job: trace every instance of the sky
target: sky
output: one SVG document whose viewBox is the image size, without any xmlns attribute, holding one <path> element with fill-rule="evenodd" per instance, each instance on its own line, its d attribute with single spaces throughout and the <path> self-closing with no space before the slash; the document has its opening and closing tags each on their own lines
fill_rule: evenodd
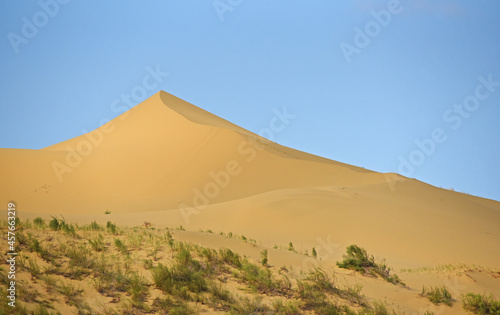
<svg viewBox="0 0 500 315">
<path fill-rule="evenodd" d="M 471 1 L 419 0 L 362 1 L 300 0 L 117 1 L 41 0 L 37 1 L 1 1 L 0 6 L 0 148 L 39 149 L 80 135 L 96 128 L 157 92 L 163 90 L 256 133 L 261 134 L 280 144 L 342 162 L 381 172 L 395 172 L 433 185 L 500 201 L 500 35 L 500 2 L 496 0 Z M 266 131 L 277 111 L 292 117 L 284 129 L 270 133 Z"/>
</svg>

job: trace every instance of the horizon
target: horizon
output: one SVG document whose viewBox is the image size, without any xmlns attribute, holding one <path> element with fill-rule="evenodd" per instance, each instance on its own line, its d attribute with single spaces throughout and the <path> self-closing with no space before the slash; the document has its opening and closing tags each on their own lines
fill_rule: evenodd
<svg viewBox="0 0 500 315">
<path fill-rule="evenodd" d="M 500 3 L 493 1 L 477 3 L 440 1 L 360 1 L 344 4 L 321 1 L 315 4 L 297 1 L 292 4 L 240 1 L 231 6 L 217 6 L 215 1 L 198 6 L 196 11 L 186 3 L 167 3 L 129 4 L 118 7 L 108 3 L 99 4 L 99 11 L 92 4 L 58 0 L 46 0 L 32 3 L 2 3 L 0 27 L 4 35 L 0 45 L 0 63 L 5 73 L 0 80 L 1 148 L 40 149 L 81 135 L 95 129 L 162 90 L 248 130 L 285 146 L 333 160 L 383 173 L 392 172 L 443 188 L 500 201 L 496 180 L 500 177 L 500 149 L 497 138 L 500 128 L 496 120 L 500 113 L 500 42 L 494 35 L 500 24 L 496 17 L 500 11 Z M 284 128 L 274 132 L 269 128 L 270 119 L 283 108 L 294 117 Z"/>
</svg>

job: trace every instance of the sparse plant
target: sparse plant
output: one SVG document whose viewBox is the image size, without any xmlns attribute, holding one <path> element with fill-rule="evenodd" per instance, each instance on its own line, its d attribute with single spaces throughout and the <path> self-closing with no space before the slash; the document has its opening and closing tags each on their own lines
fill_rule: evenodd
<svg viewBox="0 0 500 315">
<path fill-rule="evenodd" d="M 312 256 L 313 258 L 317 258 L 317 253 L 314 247 L 312 249 Z"/>
<path fill-rule="evenodd" d="M 114 241 L 114 243 L 117 249 L 124 255 L 128 255 L 129 253 L 129 252 L 125 244 L 119 239 L 115 238 Z"/>
<path fill-rule="evenodd" d="M 36 260 L 34 260 L 30 258 L 28 258 L 27 261 L 27 268 L 31 275 L 36 278 L 39 278 L 41 274 L 40 268 L 37 263 Z"/>
<path fill-rule="evenodd" d="M 104 240 L 103 236 L 102 234 L 98 234 L 100 235 L 94 240 L 89 240 L 89 243 L 94 250 L 95 251 L 99 252 L 104 251 L 105 248 L 103 240 Z"/>
<path fill-rule="evenodd" d="M 40 217 L 36 217 L 33 222 L 34 226 L 40 228 L 46 227 L 45 226 L 45 221 Z"/>
<path fill-rule="evenodd" d="M 271 302 L 272 310 L 275 314 L 292 315 L 296 315 L 300 314 L 299 308 L 299 304 L 295 301 L 283 301 L 283 299 L 276 299 Z"/>
<path fill-rule="evenodd" d="M 468 311 L 472 312 L 475 314 L 491 314 L 500 315 L 500 301 L 494 299 L 493 295 L 488 296 L 479 294 L 472 293 L 468 293 L 462 297 L 463 308 Z"/>
<path fill-rule="evenodd" d="M 186 300 L 190 298 L 189 292 L 198 293 L 207 291 L 207 283 L 204 274 L 204 270 L 201 265 L 197 260 L 193 259 L 189 251 L 183 249 L 175 256 L 175 262 L 170 268 L 161 264 L 151 270 L 154 283 L 160 290 Z"/>
<path fill-rule="evenodd" d="M 59 221 L 56 217 L 52 217 L 52 219 L 49 223 L 49 228 L 55 231 L 59 230 Z"/>
<path fill-rule="evenodd" d="M 379 301 L 375 301 L 374 303 L 373 301 L 373 313 L 376 315 L 396 315 L 395 311 L 387 308 L 387 307 L 384 303 Z"/>
<path fill-rule="evenodd" d="M 228 310 L 230 305 L 234 304 L 234 299 L 231 293 L 222 286 L 222 284 L 214 282 L 209 283 L 208 291 L 211 293 L 210 302 L 211 306 L 215 309 Z"/>
<path fill-rule="evenodd" d="M 261 262 L 262 266 L 267 267 L 268 263 L 268 251 L 269 250 L 265 249 L 261 252 Z"/>
<path fill-rule="evenodd" d="M 60 229 L 66 234 L 72 236 L 76 236 L 76 234 L 75 227 L 66 223 L 63 220 L 60 225 Z"/>
<path fill-rule="evenodd" d="M 93 231 L 101 231 L 103 229 L 96 221 L 92 221 L 89 225 L 88 228 Z"/>
<path fill-rule="evenodd" d="M 368 255 L 366 250 L 354 244 L 347 247 L 346 252 L 343 256 L 343 261 L 336 263 L 340 268 L 351 269 L 359 272 L 363 274 L 368 271 L 371 275 L 376 276 L 380 276 L 387 281 L 394 284 L 399 284 L 404 285 L 401 279 L 396 275 L 391 274 L 391 268 L 387 266 L 384 260 L 380 263 L 376 263 L 373 255 Z"/>
<path fill-rule="evenodd" d="M 117 232 L 116 225 L 112 223 L 109 220 L 106 225 L 106 229 L 112 234 L 117 234 Z"/>
<path fill-rule="evenodd" d="M 434 287 L 426 288 L 425 285 L 422 289 L 422 291 L 421 295 L 429 299 L 429 301 L 430 301 L 436 305 L 438 305 L 441 303 L 446 304 L 446 305 L 451 307 L 453 303 L 453 299 L 451 294 L 445 286 L 439 287 Z"/>
<path fill-rule="evenodd" d="M 78 289 L 70 283 L 61 283 L 56 290 L 66 298 L 66 302 L 68 305 L 77 306 L 81 304 L 82 300 L 82 295 L 84 291 L 85 290 L 79 289 Z"/>
</svg>

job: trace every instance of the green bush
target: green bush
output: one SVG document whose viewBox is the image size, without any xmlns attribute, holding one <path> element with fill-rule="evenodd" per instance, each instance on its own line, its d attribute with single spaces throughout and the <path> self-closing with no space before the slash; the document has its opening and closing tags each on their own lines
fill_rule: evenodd
<svg viewBox="0 0 500 315">
<path fill-rule="evenodd" d="M 347 247 L 346 252 L 343 256 L 343 262 L 337 262 L 337 264 L 340 268 L 351 269 L 358 271 L 358 272 L 365 273 L 365 268 L 375 267 L 376 265 L 373 256 L 369 256 L 366 250 L 355 245 L 351 245 Z"/>
<path fill-rule="evenodd" d="M 242 267 L 242 264 L 240 255 L 231 251 L 232 250 L 225 248 L 227 249 L 221 249 L 219 250 L 219 254 L 222 260 L 222 261 L 235 267 L 239 269 Z"/>
<path fill-rule="evenodd" d="M 267 267 L 268 261 L 268 250 L 266 249 L 261 252 L 261 262 L 262 266 Z"/>
<path fill-rule="evenodd" d="M 36 227 L 38 227 L 43 228 L 45 225 L 45 221 L 40 217 L 36 217 L 38 218 L 35 218 L 33 222 Z"/>
<path fill-rule="evenodd" d="M 55 231 L 59 230 L 59 220 L 57 218 L 53 217 L 52 216 L 52 220 L 49 223 L 49 228 Z"/>
<path fill-rule="evenodd" d="M 462 298 L 463 302 L 463 308 L 468 311 L 472 312 L 475 314 L 491 314 L 500 315 L 500 301 L 494 299 L 492 295 L 488 296 L 482 295 L 480 294 L 468 293 Z"/>
<path fill-rule="evenodd" d="M 111 233 L 113 234 L 117 234 L 117 232 L 116 225 L 114 224 L 109 221 L 108 221 L 106 225 L 107 230 Z"/>
<path fill-rule="evenodd" d="M 199 262 L 191 257 L 190 252 L 183 248 L 175 257 L 175 262 L 170 268 L 161 264 L 151 270 L 155 286 L 165 292 L 183 299 L 187 301 L 190 297 L 189 292 L 197 293 L 204 292 L 208 289 L 204 270 Z"/>
<path fill-rule="evenodd" d="M 95 221 L 94 221 L 89 224 L 88 228 L 93 231 L 99 231 L 104 229 Z"/>
<path fill-rule="evenodd" d="M 400 284 L 404 285 L 401 279 L 396 275 L 390 275 L 391 269 L 386 264 L 384 260 L 380 263 L 376 263 L 373 255 L 368 255 L 366 250 L 354 244 L 347 247 L 346 252 L 343 256 L 343 261 L 335 263 L 341 268 L 351 269 L 359 272 L 364 274 L 367 270 L 372 276 L 380 276 L 387 281 L 394 284 Z"/>
<path fill-rule="evenodd" d="M 247 283 L 252 290 L 257 291 L 264 293 L 273 293 L 280 290 L 281 286 L 279 282 L 274 279 L 272 274 L 270 270 L 263 268 L 248 261 L 244 260 L 242 263 L 241 273 L 240 271 L 236 276 Z"/>
</svg>

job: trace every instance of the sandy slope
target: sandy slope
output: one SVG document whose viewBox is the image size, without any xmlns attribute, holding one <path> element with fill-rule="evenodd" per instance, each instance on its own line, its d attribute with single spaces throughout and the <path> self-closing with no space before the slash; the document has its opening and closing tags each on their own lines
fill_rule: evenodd
<svg viewBox="0 0 500 315">
<path fill-rule="evenodd" d="M 4 209 L 9 201 L 15 201 L 21 216 L 46 216 L 62 214 L 66 219 L 84 223 L 96 220 L 103 222 L 112 220 L 120 224 L 137 225 L 147 220 L 157 226 L 183 226 L 190 230 L 205 229 L 243 234 L 256 240 L 264 246 L 286 246 L 291 241 L 298 250 L 310 250 L 314 246 L 324 261 L 339 260 L 347 245 L 356 243 L 397 267 L 415 267 L 448 263 L 476 264 L 500 270 L 500 203 L 494 201 L 441 189 L 394 174 L 382 174 L 322 158 L 278 145 L 164 92 L 160 92 L 95 131 L 40 150 L 0 149 L 0 203 Z"/>
</svg>

